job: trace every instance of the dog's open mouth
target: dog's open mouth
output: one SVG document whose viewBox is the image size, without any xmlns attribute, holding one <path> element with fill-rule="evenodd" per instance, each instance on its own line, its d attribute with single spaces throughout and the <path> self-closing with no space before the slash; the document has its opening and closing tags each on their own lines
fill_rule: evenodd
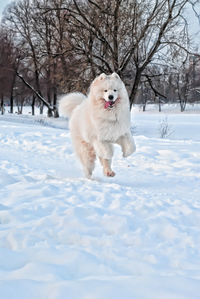
<svg viewBox="0 0 200 299">
<path fill-rule="evenodd" d="M 104 107 L 105 109 L 109 108 L 113 108 L 113 107 L 115 103 L 114 101 L 105 101 Z"/>
<path fill-rule="evenodd" d="M 104 99 L 104 108 L 107 109 L 111 109 L 119 102 L 119 98 L 118 98 L 114 101 L 105 101 Z"/>
</svg>

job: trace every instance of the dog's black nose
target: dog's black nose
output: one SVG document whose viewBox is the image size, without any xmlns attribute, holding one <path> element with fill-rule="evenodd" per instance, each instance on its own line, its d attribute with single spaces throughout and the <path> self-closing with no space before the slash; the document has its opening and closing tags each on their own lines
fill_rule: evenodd
<svg viewBox="0 0 200 299">
<path fill-rule="evenodd" d="M 114 96 L 112 95 L 110 95 L 108 96 L 109 100 L 113 100 Z"/>
</svg>

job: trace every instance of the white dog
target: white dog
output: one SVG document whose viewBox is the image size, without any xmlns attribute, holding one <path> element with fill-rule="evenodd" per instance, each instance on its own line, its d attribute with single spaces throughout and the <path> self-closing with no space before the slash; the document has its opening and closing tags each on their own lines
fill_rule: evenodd
<svg viewBox="0 0 200 299">
<path fill-rule="evenodd" d="M 70 117 L 69 128 L 70 128 L 73 145 L 76 153 L 82 163 L 84 172 L 86 177 L 90 178 L 94 169 L 96 156 L 98 156 L 103 168 L 104 174 L 111 177 L 115 175 L 111 168 L 111 164 L 113 153 L 113 143 L 118 144 L 122 147 L 123 157 L 131 155 L 136 149 L 134 141 L 130 131 L 130 119 L 129 98 L 124 84 L 117 73 L 108 76 L 103 73 L 94 80 L 91 85 L 88 97 L 80 93 L 72 93 L 65 96 L 59 101 L 59 111 L 61 115 Z"/>
</svg>

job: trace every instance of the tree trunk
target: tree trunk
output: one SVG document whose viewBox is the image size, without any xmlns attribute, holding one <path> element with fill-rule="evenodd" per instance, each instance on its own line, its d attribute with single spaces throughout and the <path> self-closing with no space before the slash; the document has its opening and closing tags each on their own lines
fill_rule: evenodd
<svg viewBox="0 0 200 299">
<path fill-rule="evenodd" d="M 14 100 L 13 99 L 13 91 L 11 91 L 10 100 L 10 113 L 13 113 Z"/>
<path fill-rule="evenodd" d="M 54 75 L 53 80 L 53 103 L 54 117 L 57 118 L 59 117 L 58 109 L 57 108 L 57 87 L 55 73 L 56 75 L 56 61 L 54 61 L 53 68 Z"/>
<path fill-rule="evenodd" d="M 10 101 L 10 113 L 13 113 L 14 99 L 14 94 L 13 96 L 14 92 L 14 88 L 16 79 L 16 75 L 14 72 L 13 77 L 13 78 L 11 86 Z"/>
<path fill-rule="evenodd" d="M 4 106 L 4 97 L 2 93 L 1 98 L 1 102 L 0 106 L 1 114 L 3 115 L 5 111 Z"/>
<path fill-rule="evenodd" d="M 186 100 L 180 100 L 181 112 L 184 112 L 186 107 Z"/>
<path fill-rule="evenodd" d="M 54 117 L 57 118 L 59 117 L 59 115 L 57 107 L 57 89 L 54 85 L 53 90 L 53 105 L 54 113 Z"/>
<path fill-rule="evenodd" d="M 47 100 L 49 104 L 50 106 L 51 104 L 51 95 L 50 86 L 49 88 L 50 83 L 48 79 L 47 93 Z M 48 117 L 52 117 L 53 115 L 52 110 L 48 108 L 48 109 L 47 113 Z"/>
<path fill-rule="evenodd" d="M 35 100 L 36 98 L 34 94 L 32 97 L 32 105 L 31 103 L 32 111 L 32 115 L 35 115 Z"/>
<path fill-rule="evenodd" d="M 159 96 L 159 112 L 161 112 L 161 101 Z"/>
<path fill-rule="evenodd" d="M 47 100 L 50 106 L 51 104 L 51 91 L 49 86 L 50 84 L 50 75 L 48 78 L 48 82 L 47 85 L 48 83 L 47 90 Z M 48 108 L 48 109 L 47 113 L 48 117 L 52 117 L 53 115 L 52 110 Z"/>
<path fill-rule="evenodd" d="M 42 116 L 43 112 L 44 106 L 43 102 L 41 102 L 39 108 L 40 106 L 40 113 Z"/>
<path fill-rule="evenodd" d="M 135 100 L 137 93 L 141 77 L 141 73 L 142 73 L 139 68 L 136 72 L 135 78 L 132 88 L 130 95 L 130 111 L 132 107 L 132 106 L 135 101 Z"/>
<path fill-rule="evenodd" d="M 23 112 L 24 102 L 25 101 L 24 98 L 21 100 L 20 107 L 20 114 L 24 113 Z"/>
</svg>

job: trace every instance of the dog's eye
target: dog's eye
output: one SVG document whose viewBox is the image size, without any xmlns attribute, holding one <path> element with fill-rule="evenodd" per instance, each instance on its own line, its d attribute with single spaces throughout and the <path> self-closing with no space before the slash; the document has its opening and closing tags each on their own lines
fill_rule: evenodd
<svg viewBox="0 0 200 299">
<path fill-rule="evenodd" d="M 104 92 L 107 92 L 107 90 L 104 90 Z"/>
<path fill-rule="evenodd" d="M 114 93 L 115 92 L 118 90 L 114 89 Z"/>
</svg>

